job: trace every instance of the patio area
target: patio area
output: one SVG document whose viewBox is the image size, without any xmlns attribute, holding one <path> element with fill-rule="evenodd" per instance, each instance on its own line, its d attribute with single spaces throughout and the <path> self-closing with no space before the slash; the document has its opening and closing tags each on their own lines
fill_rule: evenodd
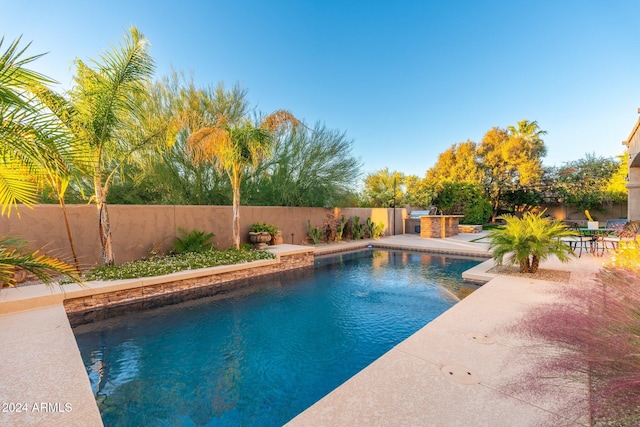
<svg viewBox="0 0 640 427">
<path fill-rule="evenodd" d="M 489 260 L 466 273 L 472 280 L 488 280 L 486 284 L 291 421 L 288 425 L 489 425 L 493 426 L 588 425 L 587 389 L 573 386 L 570 393 L 564 388 L 556 395 L 530 395 L 509 391 L 522 375 L 536 370 L 536 364 L 546 356 L 537 343 L 527 342 L 507 330 L 529 311 L 559 298 L 554 291 L 565 286 L 573 286 L 590 280 L 606 258 L 584 256 L 565 265 L 551 259 L 540 267 L 571 271 L 570 282 L 566 284 L 486 273 L 494 264 Z M 1 366 L 0 402 L 16 404 L 0 413 L 0 425 L 96 426 L 102 423 L 61 298 L 43 298 L 58 292 L 48 288 L 39 291 L 43 295 L 32 295 L 36 290 L 4 289 L 0 296 L 1 339 L 4 344 L 0 349 Z M 465 234 L 443 239 L 427 239 L 414 235 L 392 236 L 382 239 L 315 247 L 316 254 L 371 245 L 397 249 L 424 250 L 465 255 L 487 256 L 487 243 L 482 241 L 483 234 Z M 29 292 L 29 297 L 40 301 L 41 307 L 12 312 L 2 311 L 2 306 L 17 292 Z M 284 245 L 274 250 L 294 251 L 293 245 Z"/>
</svg>

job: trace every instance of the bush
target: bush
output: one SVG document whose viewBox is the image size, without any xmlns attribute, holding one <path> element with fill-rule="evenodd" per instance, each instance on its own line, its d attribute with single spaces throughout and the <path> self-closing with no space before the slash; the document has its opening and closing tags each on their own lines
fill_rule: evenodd
<svg viewBox="0 0 640 427">
<path fill-rule="evenodd" d="M 276 226 L 262 222 L 258 222 L 253 224 L 250 226 L 250 232 L 267 232 L 273 235 L 277 233 L 278 232 L 278 228 Z"/>
<path fill-rule="evenodd" d="M 360 220 L 359 216 L 354 216 L 352 219 L 352 223 L 351 228 L 352 238 L 355 240 L 359 240 L 363 238 L 365 234 L 365 226 L 364 224 L 360 224 L 359 221 Z"/>
<path fill-rule="evenodd" d="M 559 393 L 557 386 L 544 384 L 545 378 L 565 378 L 572 382 L 588 382 L 590 389 L 590 402 L 592 425 L 601 426 L 640 426 L 640 309 L 640 275 L 630 269 L 617 267 L 606 267 L 597 275 L 595 284 L 583 283 L 580 287 L 565 291 L 563 301 L 531 312 L 515 330 L 521 334 L 548 342 L 554 347 L 565 351 L 545 352 L 539 369 L 529 375 L 525 380 L 518 378 L 518 383 L 528 390 Z"/>
<path fill-rule="evenodd" d="M 556 255 L 561 262 L 567 262 L 573 253 L 569 246 L 559 238 L 575 236 L 575 232 L 566 227 L 564 223 L 554 222 L 550 219 L 542 216 L 544 212 L 537 213 L 527 212 L 521 219 L 511 215 L 505 215 L 500 217 L 506 221 L 505 227 L 490 231 L 487 237 L 491 240 L 489 249 L 493 251 L 493 257 L 498 265 L 502 264 L 505 256 L 508 256 L 507 261 L 511 264 L 520 266 L 520 272 L 527 273 L 535 273 L 538 269 L 539 263 L 551 255 Z"/>
<path fill-rule="evenodd" d="M 177 237 L 173 244 L 173 249 L 174 253 L 179 254 L 189 253 L 191 252 L 200 253 L 214 249 L 214 245 L 209 241 L 216 235 L 213 233 L 209 233 L 199 230 L 194 230 L 188 233 L 184 229 L 180 228 L 178 230 L 182 237 Z"/>
<path fill-rule="evenodd" d="M 308 220 L 308 234 L 309 236 L 312 240 L 315 245 L 319 243 L 321 238 L 323 234 L 323 232 L 322 228 L 318 227 L 312 227 L 310 220 Z"/>
<path fill-rule="evenodd" d="M 469 183 L 447 182 L 442 185 L 442 188 L 433 203 L 445 214 L 454 215 L 465 215 L 459 220 L 460 224 L 476 224 L 483 225 L 488 221 L 491 215 L 491 205 L 489 200 L 484 193 L 482 187 L 476 184 Z"/>
<path fill-rule="evenodd" d="M 620 242 L 618 247 L 611 258 L 610 262 L 610 266 L 614 268 L 623 268 L 634 272 L 640 275 L 640 243 L 636 240 L 625 242 Z"/>
</svg>

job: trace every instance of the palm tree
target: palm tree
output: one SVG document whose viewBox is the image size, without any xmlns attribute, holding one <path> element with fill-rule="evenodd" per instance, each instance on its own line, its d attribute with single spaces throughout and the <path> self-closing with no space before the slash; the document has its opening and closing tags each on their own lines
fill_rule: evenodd
<svg viewBox="0 0 640 427">
<path fill-rule="evenodd" d="M 520 272 L 527 273 L 536 273 L 540 262 L 554 254 L 561 262 L 568 262 L 573 253 L 570 247 L 560 238 L 575 236 L 575 232 L 567 228 L 562 222 L 553 222 L 548 218 L 542 218 L 543 212 L 536 214 L 528 211 L 521 219 L 512 215 L 504 215 L 500 218 L 505 219 L 506 225 L 502 228 L 493 230 L 487 235 L 491 240 L 489 249 L 493 251 L 493 257 L 498 265 L 503 265 L 504 256 L 508 256 L 507 260 L 511 265 L 520 265 Z"/>
<path fill-rule="evenodd" d="M 547 134 L 547 132 L 540 129 L 537 121 L 530 121 L 525 119 L 518 122 L 516 127 L 512 126 L 508 126 L 508 129 L 511 134 L 531 141 L 538 142 L 542 140 L 540 137 Z"/>
<path fill-rule="evenodd" d="M 250 169 L 255 169 L 266 158 L 270 156 L 277 136 L 277 131 L 288 124 L 296 128 L 300 123 L 290 112 L 280 110 L 265 117 L 259 125 L 255 125 L 248 119 L 231 122 L 223 115 L 219 116 L 214 126 L 203 128 L 189 135 L 186 141 L 187 147 L 195 162 L 210 162 L 221 172 L 226 173 L 230 181 L 233 194 L 233 220 L 232 225 L 233 245 L 238 250 L 240 245 L 240 224 L 239 220 L 240 192 L 240 185 L 245 172 Z"/>
<path fill-rule="evenodd" d="M 37 182 L 42 178 L 43 166 L 48 164 L 50 177 L 55 169 L 63 164 L 60 157 L 56 155 L 59 147 L 56 137 L 59 128 L 35 95 L 52 80 L 34 71 L 28 69 L 24 66 L 42 55 L 38 55 L 24 58 L 24 54 L 29 45 L 19 50 L 20 37 L 8 46 L 7 50 L 0 54 L 0 151 L 2 166 L 0 170 L 0 204 L 2 208 L 2 215 L 7 214 L 20 203 L 30 206 L 36 199 Z M 15 273 L 17 268 L 29 271 L 48 284 L 52 274 L 62 274 L 75 281 L 79 280 L 74 268 L 61 261 L 39 253 L 26 251 L 26 242 L 16 238 L 1 238 L 0 243 L 0 283 L 12 285 L 15 280 Z M 0 48 L 4 41 L 3 37 L 0 41 Z"/>
<path fill-rule="evenodd" d="M 131 157 L 133 153 L 155 143 L 161 134 L 161 129 L 132 141 L 132 127 L 138 126 L 143 121 L 138 114 L 143 100 L 146 94 L 146 85 L 154 70 L 154 63 L 148 53 L 148 42 L 137 29 L 131 28 L 128 35 L 119 46 L 102 55 L 101 62 L 94 62 L 95 68 L 91 68 L 81 60 L 77 60 L 77 74 L 75 78 L 75 85 L 70 92 L 70 101 L 66 108 L 58 109 L 60 119 L 65 123 L 73 138 L 81 143 L 84 151 L 86 172 L 92 179 L 94 193 L 92 199 L 96 204 L 98 213 L 100 238 L 103 264 L 112 265 L 115 261 L 112 245 L 112 239 L 107 206 L 107 196 L 110 185 L 119 167 Z"/>
<path fill-rule="evenodd" d="M 17 204 L 33 205 L 36 201 L 37 188 L 33 177 L 36 171 L 36 162 L 34 158 L 34 135 L 41 134 L 50 123 L 41 115 L 32 101 L 32 92 L 35 87 L 53 82 L 51 79 L 25 67 L 29 63 L 43 55 L 24 57 L 30 43 L 23 48 L 18 47 L 22 38 L 18 38 L 7 47 L 0 55 L 0 155 L 2 159 L 2 168 L 0 168 L 0 204 L 2 204 L 2 214 L 10 215 L 12 207 L 17 210 Z M 4 38 L 0 38 L 0 49 L 4 43 Z"/>
</svg>

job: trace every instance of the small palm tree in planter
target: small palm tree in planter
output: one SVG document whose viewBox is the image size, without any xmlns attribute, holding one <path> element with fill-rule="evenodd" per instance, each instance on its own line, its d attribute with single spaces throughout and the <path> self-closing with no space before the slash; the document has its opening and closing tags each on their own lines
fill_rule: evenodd
<svg viewBox="0 0 640 427">
<path fill-rule="evenodd" d="M 528 212 L 521 218 L 506 214 L 501 217 L 507 224 L 502 228 L 493 230 L 487 235 L 491 239 L 490 248 L 497 265 L 503 265 L 504 256 L 508 256 L 507 260 L 509 264 L 520 266 L 520 273 L 536 273 L 540 262 L 554 254 L 562 262 L 568 262 L 573 254 L 571 248 L 560 238 L 575 236 L 575 232 L 567 228 L 565 224 L 541 217 L 544 212 L 537 214 Z"/>
</svg>

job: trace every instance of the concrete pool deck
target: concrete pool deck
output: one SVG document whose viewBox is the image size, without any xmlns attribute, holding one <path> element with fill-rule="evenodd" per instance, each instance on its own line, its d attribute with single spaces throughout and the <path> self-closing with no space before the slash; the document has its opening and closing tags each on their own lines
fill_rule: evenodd
<svg viewBox="0 0 640 427">
<path fill-rule="evenodd" d="M 558 396 L 524 396 L 507 392 L 505 385 L 517 380 L 518 375 L 535 370 L 543 354 L 529 351 L 532 345 L 505 331 L 504 327 L 518 320 L 528 311 L 558 298 L 552 291 L 562 284 L 485 273 L 493 264 L 489 260 L 472 271 L 474 280 L 492 280 L 393 349 L 291 421 L 291 426 L 342 425 L 437 425 L 537 426 L 547 422 L 553 425 L 588 425 L 588 407 L 575 406 L 569 414 Z M 0 314 L 0 400 L 0 425 L 67 426 L 101 426 L 102 422 L 76 342 L 62 303 L 55 302 L 38 308 Z M 380 247 L 428 250 L 480 256 L 487 256 L 487 243 L 470 241 L 483 237 L 484 233 L 454 236 L 444 239 L 426 239 L 411 235 L 393 236 L 374 241 L 341 243 L 340 250 L 354 249 L 370 244 Z M 584 256 L 567 265 L 553 260 L 545 263 L 541 267 L 572 271 L 571 282 L 586 280 L 600 268 L 603 258 Z M 316 254 L 333 252 L 338 245 L 316 247 Z M 7 299 L 8 289 L 0 292 L 0 308 Z M 573 393 L 579 398 L 586 395 L 586 389 L 577 388 Z M 275 252 L 291 250 L 291 244 L 273 248 Z M 35 299 L 53 291 L 48 287 Z"/>
</svg>

